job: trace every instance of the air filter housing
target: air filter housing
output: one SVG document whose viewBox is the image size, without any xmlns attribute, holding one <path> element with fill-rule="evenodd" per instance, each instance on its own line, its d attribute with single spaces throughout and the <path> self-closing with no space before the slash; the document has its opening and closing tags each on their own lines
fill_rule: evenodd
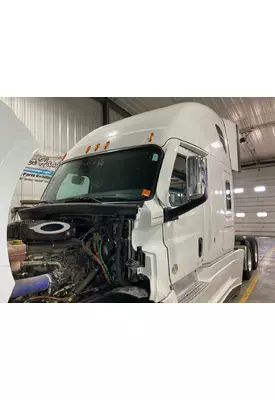
<svg viewBox="0 0 275 400">
<path fill-rule="evenodd" d="M 65 222 L 59 221 L 18 221 L 9 224 L 7 231 L 8 240 L 13 239 L 20 239 L 25 243 L 47 241 L 57 241 L 70 239 L 75 237 L 76 228 L 73 224 L 69 224 Z"/>
</svg>

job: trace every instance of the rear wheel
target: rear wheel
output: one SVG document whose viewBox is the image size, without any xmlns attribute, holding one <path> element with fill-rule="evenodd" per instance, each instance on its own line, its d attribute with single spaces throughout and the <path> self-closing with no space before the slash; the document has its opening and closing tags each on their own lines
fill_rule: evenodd
<svg viewBox="0 0 275 400">
<path fill-rule="evenodd" d="M 250 242 L 251 241 L 245 240 L 245 253 L 243 271 L 243 278 L 244 280 L 248 280 L 251 278 L 253 267 L 253 249 Z"/>
<path fill-rule="evenodd" d="M 246 237 L 246 240 L 249 241 L 252 247 L 253 252 L 252 253 L 252 269 L 255 270 L 257 269 L 258 265 L 258 258 L 259 254 L 258 249 L 258 244 L 256 238 L 252 237 Z"/>
</svg>

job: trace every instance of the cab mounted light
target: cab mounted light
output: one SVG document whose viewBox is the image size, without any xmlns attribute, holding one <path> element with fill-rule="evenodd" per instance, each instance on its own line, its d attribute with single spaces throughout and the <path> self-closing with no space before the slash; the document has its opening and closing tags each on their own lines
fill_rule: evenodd
<svg viewBox="0 0 275 400">
<path fill-rule="evenodd" d="M 106 150 L 110 144 L 110 140 L 109 142 L 108 140 L 104 146 L 104 150 Z"/>
<path fill-rule="evenodd" d="M 90 144 L 89 147 L 88 145 L 85 151 L 86 155 L 90 150 L 91 148 Z"/>
<path fill-rule="evenodd" d="M 65 153 L 62 158 L 62 162 L 66 157 L 67 155 L 67 153 Z"/>
<path fill-rule="evenodd" d="M 154 135 L 154 134 L 152 131 L 149 135 L 148 142 L 152 142 Z"/>
<path fill-rule="evenodd" d="M 94 149 L 95 153 L 99 148 L 100 146 L 99 142 L 98 145 L 97 143 Z"/>
</svg>

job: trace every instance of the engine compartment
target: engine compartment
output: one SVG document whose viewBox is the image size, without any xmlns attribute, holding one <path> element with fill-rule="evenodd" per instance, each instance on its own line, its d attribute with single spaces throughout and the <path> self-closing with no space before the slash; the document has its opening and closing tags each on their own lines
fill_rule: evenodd
<svg viewBox="0 0 275 400">
<path fill-rule="evenodd" d="M 26 253 L 24 258 L 20 263 L 20 267 L 13 271 L 15 286 L 9 302 L 140 302 L 149 301 L 149 283 L 147 278 L 137 271 L 144 266 L 144 255 L 141 248 L 134 250 L 132 244 L 132 232 L 134 225 L 134 218 L 123 216 L 100 216 L 94 215 L 86 217 L 78 216 L 36 220 L 23 220 L 9 224 L 7 232 L 8 241 L 18 244 L 18 240 L 23 242 L 26 247 Z"/>
</svg>

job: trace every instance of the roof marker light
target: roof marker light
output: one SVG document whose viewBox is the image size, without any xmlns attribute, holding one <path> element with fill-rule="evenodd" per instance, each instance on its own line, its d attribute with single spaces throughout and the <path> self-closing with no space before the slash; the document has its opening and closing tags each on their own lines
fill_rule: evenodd
<svg viewBox="0 0 275 400">
<path fill-rule="evenodd" d="M 152 142 L 154 135 L 154 134 L 152 131 L 149 135 L 148 142 Z"/>
<path fill-rule="evenodd" d="M 64 154 L 63 158 L 62 156 L 62 161 L 66 158 L 67 154 L 68 153 Z"/>
<path fill-rule="evenodd" d="M 85 151 L 86 155 L 90 150 L 91 148 L 90 144 L 89 147 L 88 145 Z"/>
<path fill-rule="evenodd" d="M 110 140 L 109 142 L 108 140 L 104 146 L 104 150 L 106 150 L 110 144 Z"/>
<path fill-rule="evenodd" d="M 94 151 L 97 151 L 99 149 L 100 145 L 99 143 L 95 146 Z"/>
</svg>

